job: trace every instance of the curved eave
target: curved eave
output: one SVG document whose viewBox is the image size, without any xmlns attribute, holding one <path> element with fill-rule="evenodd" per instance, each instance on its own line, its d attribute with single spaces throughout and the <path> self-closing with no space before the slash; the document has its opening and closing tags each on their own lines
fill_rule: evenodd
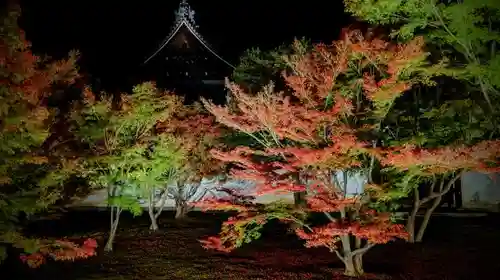
<svg viewBox="0 0 500 280">
<path fill-rule="evenodd" d="M 220 56 L 213 50 L 208 45 L 198 34 L 191 25 L 186 20 L 182 20 L 173 31 L 169 37 L 165 40 L 163 44 L 162 43 L 156 52 L 152 54 L 149 58 L 144 61 L 144 65 L 148 62 L 158 54 L 169 43 L 179 31 L 182 26 L 185 26 L 196 39 L 207 49 L 216 57 L 230 67 L 234 69 L 235 67 L 230 63 L 224 59 Z"/>
</svg>

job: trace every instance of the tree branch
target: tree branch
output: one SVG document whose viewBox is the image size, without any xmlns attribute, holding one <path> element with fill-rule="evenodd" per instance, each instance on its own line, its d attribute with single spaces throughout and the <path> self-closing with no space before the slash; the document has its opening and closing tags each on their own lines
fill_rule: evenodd
<svg viewBox="0 0 500 280">
<path fill-rule="evenodd" d="M 333 250 L 336 254 L 339 259 L 345 264 L 346 262 L 344 258 L 338 250 Z"/>
<path fill-rule="evenodd" d="M 439 192 L 433 192 L 427 197 L 421 200 L 422 205 L 423 204 L 431 200 L 441 196 L 447 193 L 458 179 L 461 177 L 464 172 L 465 171 L 462 171 L 460 172 L 450 180 L 444 189 L 442 189 L 442 185 L 444 185 L 444 177 L 442 180 L 440 190 Z"/>
<path fill-rule="evenodd" d="M 358 255 L 366 253 L 367 251 L 376 245 L 375 243 L 371 243 L 367 242 L 364 247 L 355 250 L 350 253 L 353 255 Z"/>
</svg>

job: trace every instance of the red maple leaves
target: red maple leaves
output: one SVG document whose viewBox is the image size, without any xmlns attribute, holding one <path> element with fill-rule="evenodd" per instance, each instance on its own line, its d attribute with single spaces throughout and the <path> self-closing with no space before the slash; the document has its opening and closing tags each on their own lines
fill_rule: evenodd
<svg viewBox="0 0 500 280">
<path fill-rule="evenodd" d="M 3 38 L 0 42 L 0 64 L 9 75 L 7 79 L 2 80 L 2 85 L 8 86 L 12 92 L 23 92 L 22 98 L 29 103 L 33 105 L 38 105 L 40 100 L 50 94 L 50 88 L 55 82 L 60 83 L 72 84 L 79 76 L 76 65 L 78 52 L 71 52 L 69 58 L 65 60 L 60 60 L 47 63 L 38 56 L 34 55 L 31 51 L 31 43 L 26 40 L 24 31 L 16 26 L 8 26 L 16 30 L 10 30 L 12 36 L 17 36 L 17 38 Z"/>
<path fill-rule="evenodd" d="M 360 185 L 367 185 L 366 174 L 368 157 L 383 154 L 373 150 L 370 139 L 360 139 L 359 133 L 377 129 L 375 124 L 383 118 L 393 101 L 411 87 L 414 80 L 401 77 L 411 67 L 425 59 L 425 54 L 422 50 L 423 41 L 420 37 L 406 44 L 393 45 L 379 39 L 366 39 L 357 31 L 350 31 L 340 40 L 330 45 L 318 44 L 310 53 L 297 52 L 285 59 L 293 70 L 283 75 L 291 91 L 276 93 L 271 85 L 256 95 L 247 94 L 237 85 L 229 84 L 235 103 L 235 108 L 222 107 L 204 101 L 208 110 L 217 117 L 217 121 L 233 129 L 250 135 L 263 146 L 259 151 L 242 146 L 231 151 L 212 151 L 213 156 L 224 162 L 230 162 L 236 166 L 231 172 L 231 177 L 253 181 L 256 185 L 255 195 L 290 193 L 307 191 L 306 206 L 301 208 L 282 208 L 278 211 L 265 211 L 256 206 L 232 207 L 223 202 L 210 201 L 208 208 L 237 210 L 239 214 L 223 225 L 220 237 L 211 237 L 202 243 L 205 247 L 228 251 L 240 246 L 248 237 L 245 232 L 252 234 L 267 220 L 275 218 L 285 222 L 301 223 L 304 228 L 297 229 L 298 236 L 306 240 L 308 246 L 325 246 L 335 251 L 342 236 L 352 236 L 364 240 L 366 245 L 355 252 L 362 252 L 374 244 L 385 243 L 396 238 L 407 238 L 403 227 L 392 223 L 389 215 L 370 210 L 367 203 L 370 199 L 362 193 L 349 193 L 346 181 L 340 182 L 338 176 L 357 170 L 365 180 Z M 298 217 L 300 212 L 322 212 L 329 217 L 329 224 L 317 227 L 308 227 Z M 367 116 L 376 120 L 372 123 L 366 122 Z M 329 213 L 337 213 L 342 217 L 334 217 Z M 371 187 L 371 192 L 383 189 Z M 341 246 L 350 246 L 348 241 Z"/>
<path fill-rule="evenodd" d="M 36 253 L 34 253 L 27 255 L 21 255 L 20 259 L 30 267 L 35 268 L 40 266 L 46 262 L 46 258 L 49 257 L 55 260 L 66 261 L 73 261 L 77 259 L 83 259 L 88 258 L 96 254 L 95 250 L 97 247 L 97 242 L 93 239 L 88 239 L 84 241 L 83 246 L 79 246 L 73 242 L 61 240 L 57 240 L 53 242 L 44 242 Z"/>
<path fill-rule="evenodd" d="M 486 173 L 491 173 L 500 171 L 498 163 L 500 159 L 500 141 L 496 140 L 489 140 L 480 142 L 472 146 L 460 145 L 429 149 L 425 149 L 410 145 L 405 145 L 401 147 L 395 147 L 384 149 L 378 149 L 377 152 L 383 164 L 397 168 L 401 170 L 407 170 L 413 168 L 418 168 L 421 172 L 429 174 L 445 174 L 451 172 L 464 170 L 466 171 L 471 170 Z"/>
<path fill-rule="evenodd" d="M 223 133 L 220 126 L 215 121 L 215 117 L 207 113 L 199 104 L 187 105 L 180 103 L 174 109 L 174 113 L 172 117 L 157 125 L 158 131 L 168 133 L 177 137 L 181 140 L 183 149 L 187 154 L 186 160 L 184 168 L 188 173 L 197 174 L 182 181 L 192 181 L 201 182 L 204 176 L 210 176 L 218 172 L 222 167 L 222 163 L 211 156 L 210 150 L 218 145 L 218 140 Z"/>
</svg>

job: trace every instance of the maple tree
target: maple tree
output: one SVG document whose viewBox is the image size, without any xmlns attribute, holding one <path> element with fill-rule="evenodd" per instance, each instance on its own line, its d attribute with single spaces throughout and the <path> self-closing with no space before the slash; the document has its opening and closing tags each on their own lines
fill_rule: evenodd
<svg viewBox="0 0 500 280">
<path fill-rule="evenodd" d="M 281 72 L 288 68 L 288 65 L 285 60 L 284 57 L 298 50 L 303 52 L 311 48 L 311 43 L 304 38 L 295 42 L 295 46 L 288 44 L 284 44 L 270 50 L 264 50 L 257 47 L 246 50 L 239 59 L 239 63 L 234 70 L 231 76 L 232 81 L 243 87 L 249 92 L 258 92 L 263 86 L 267 85 L 271 82 L 278 82 L 279 85 L 282 85 Z M 299 50 L 297 47 L 299 43 L 301 47 Z"/>
<path fill-rule="evenodd" d="M 66 59 L 56 60 L 35 55 L 31 50 L 31 43 L 26 40 L 25 32 L 17 25 L 21 10 L 16 6 L 10 6 L 0 25 L 0 189 L 0 205 L 2 212 L 0 219 L 0 261 L 6 257 L 6 246 L 12 246 L 38 255 L 31 256 L 39 262 L 44 260 L 44 256 L 56 254 L 52 245 L 61 243 L 63 241 L 38 240 L 22 236 L 19 220 L 22 216 L 30 216 L 40 213 L 62 198 L 66 181 L 74 174 L 78 172 L 78 163 L 74 158 L 55 149 L 48 149 L 44 146 L 51 134 L 51 127 L 54 123 L 59 110 L 47 107 L 47 101 L 54 93 L 54 85 L 66 87 L 72 85 L 79 76 L 76 64 L 78 53 L 72 51 Z M 75 245 L 57 253 L 56 260 L 63 260 L 81 250 L 88 252 L 80 256 L 85 257 L 93 255 L 95 247 L 88 250 Z"/>
<path fill-rule="evenodd" d="M 448 192 L 455 182 L 463 176 L 466 172 L 473 171 L 489 174 L 500 171 L 500 140 L 488 140 L 481 141 L 473 145 L 452 145 L 436 148 L 423 148 L 409 143 L 398 147 L 389 147 L 377 149 L 380 154 L 381 163 L 389 170 L 396 170 L 400 177 L 398 183 L 402 188 L 411 189 L 420 182 L 424 182 L 430 185 L 427 193 L 421 194 L 418 189 L 413 191 L 414 196 L 413 207 L 407 222 L 407 230 L 409 233 L 409 240 L 412 242 L 421 242 L 431 216 L 434 211 L 439 205 L 444 194 Z M 423 221 L 417 231 L 415 223 L 416 213 L 427 203 L 432 204 L 425 212 Z"/>
<path fill-rule="evenodd" d="M 50 242 L 45 241 L 38 244 L 38 248 L 37 251 L 30 254 L 24 254 L 20 256 L 20 259 L 30 267 L 35 268 L 45 263 L 47 256 L 57 261 L 73 261 L 77 259 L 83 259 L 88 258 L 95 255 L 95 250 L 97 247 L 97 242 L 93 239 L 88 239 L 83 242 L 82 246 L 78 246 L 76 243 L 68 241 L 58 240 Z"/>
<path fill-rule="evenodd" d="M 426 54 L 423 50 L 423 39 L 418 38 L 405 44 L 392 44 L 377 38 L 366 38 L 358 31 L 345 30 L 342 39 L 330 45 L 316 44 L 311 52 L 303 53 L 298 52 L 285 58 L 292 70 L 283 77 L 291 89 L 290 94 L 274 92 L 271 85 L 256 95 L 249 94 L 233 83 L 228 85 L 234 97 L 235 109 L 219 106 L 204 100 L 206 108 L 224 125 L 247 134 L 263 145 L 261 149 L 241 147 L 228 151 L 217 149 L 213 155 L 222 161 L 235 163 L 236 167 L 231 172 L 231 177 L 256 181 L 255 195 L 308 191 L 305 199 L 307 204 L 300 208 L 292 207 L 280 202 L 262 206 L 247 203 L 242 205 L 226 200 L 206 200 L 198 205 L 206 209 L 235 210 L 240 212 L 223 224 L 221 234 L 203 241 L 204 247 L 230 251 L 260 236 L 258 232 L 268 220 L 273 219 L 300 224 L 296 232 L 299 237 L 306 240 L 306 246 L 324 246 L 336 253 L 346 266 L 345 275 L 356 276 L 363 274 L 362 260 L 363 254 L 376 244 L 386 243 L 397 238 L 407 238 L 402 225 L 392 223 L 391 215 L 373 207 L 378 198 L 386 198 L 390 185 L 376 185 L 372 177 L 376 157 L 381 155 L 374 150 L 384 121 L 396 100 L 415 84 L 423 82 L 430 83 L 430 69 L 425 66 Z M 307 212 L 321 212 L 330 220 L 326 225 L 311 227 L 303 221 Z M 355 174 L 365 179 L 359 184 L 365 191 L 352 192 L 348 188 L 349 180 Z"/>
<path fill-rule="evenodd" d="M 184 155 L 178 168 L 173 171 L 173 184 L 165 189 L 163 195 L 174 200 L 176 209 L 175 219 L 184 218 L 187 213 L 194 208 L 192 205 L 204 198 L 211 189 L 203 182 L 206 180 L 212 181 L 212 185 L 218 186 L 220 183 L 220 176 L 224 167 L 222 163 L 211 156 L 210 150 L 220 145 L 219 139 L 224 133 L 220 127 L 215 121 L 215 118 L 206 111 L 199 102 L 178 107 L 172 117 L 158 124 L 157 128 L 159 132 L 171 135 L 179 140 Z"/>
<path fill-rule="evenodd" d="M 393 37 L 402 41 L 423 35 L 432 54 L 431 61 L 439 63 L 446 61 L 446 67 L 439 69 L 439 85 L 433 89 L 426 88 L 415 90 L 411 102 L 402 110 L 407 112 L 394 117 L 394 122 L 389 125 L 385 137 L 387 144 L 399 147 L 410 144 L 439 154 L 452 147 L 458 150 L 460 146 L 474 149 L 473 145 L 484 140 L 498 139 L 498 123 L 499 81 L 497 73 L 500 63 L 497 46 L 500 41 L 498 25 L 500 7 L 498 1 L 470 1 L 446 2 L 419 0 L 399 1 L 345 0 L 346 9 L 359 19 L 373 24 L 391 27 Z M 413 189 L 413 206 L 407 224 L 411 242 L 421 242 L 432 212 L 443 202 L 443 196 L 447 195 L 465 171 L 478 171 L 476 166 L 457 166 L 455 169 L 427 176 L 406 174 L 401 178 L 401 188 L 405 190 Z M 424 220 L 417 230 L 415 222 L 417 212 L 425 207 Z M 481 158 L 476 158 L 476 164 L 480 163 Z M 449 154 L 449 160 L 455 159 Z"/>
<path fill-rule="evenodd" d="M 156 134 L 156 124 L 170 118 L 177 108 L 182 104 L 181 99 L 174 94 L 158 90 L 154 83 L 149 82 L 134 86 L 133 94 L 121 94 L 118 104 L 114 104 L 112 96 L 103 96 L 99 101 L 94 94 L 88 90 L 84 91 L 83 101 L 76 103 L 71 115 L 72 126 L 71 130 L 80 143 L 87 146 L 87 155 L 82 155 L 84 162 L 84 168 L 83 172 L 94 188 L 106 188 L 108 192 L 108 204 L 111 210 L 110 233 L 104 250 L 110 251 L 113 249 L 113 242 L 118 226 L 121 213 L 125 210 L 137 215 L 142 214 L 142 208 L 138 199 L 145 195 L 149 198 L 156 188 L 168 184 L 172 179 L 168 171 L 176 168 L 181 161 L 183 154 L 176 139 L 165 134 Z M 152 224 L 156 226 L 156 218 L 152 217 Z"/>
<path fill-rule="evenodd" d="M 440 74 L 449 77 L 466 85 L 467 98 L 479 94 L 485 103 L 480 105 L 493 125 L 493 129 L 498 136 L 498 114 L 497 105 L 499 101 L 500 80 L 496 74 L 500 66 L 499 52 L 497 46 L 500 41 L 500 32 L 498 25 L 500 18 L 500 2 L 487 0 L 469 1 L 452 1 L 446 2 L 431 0 L 420 0 L 398 1 L 384 0 L 380 1 L 366 0 L 344 0 L 346 10 L 360 20 L 377 25 L 390 26 L 392 36 L 401 40 L 407 40 L 417 36 L 424 36 L 436 57 L 440 60 L 449 60 L 448 67 L 441 69 Z"/>
</svg>

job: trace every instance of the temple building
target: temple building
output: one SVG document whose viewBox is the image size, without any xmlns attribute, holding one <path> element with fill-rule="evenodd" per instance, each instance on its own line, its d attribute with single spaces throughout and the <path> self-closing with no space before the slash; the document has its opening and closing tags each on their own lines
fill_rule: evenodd
<svg viewBox="0 0 500 280">
<path fill-rule="evenodd" d="M 147 79 L 156 81 L 158 86 L 175 92 L 186 97 L 187 102 L 196 100 L 201 96 L 211 99 L 216 103 L 224 102 L 225 98 L 225 90 L 224 79 L 232 74 L 234 66 L 218 54 L 207 42 L 198 31 L 198 27 L 195 21 L 195 13 L 186 0 L 182 0 L 175 14 L 175 21 L 168 35 L 159 46 L 144 62 L 143 74 L 147 76 Z"/>
</svg>

